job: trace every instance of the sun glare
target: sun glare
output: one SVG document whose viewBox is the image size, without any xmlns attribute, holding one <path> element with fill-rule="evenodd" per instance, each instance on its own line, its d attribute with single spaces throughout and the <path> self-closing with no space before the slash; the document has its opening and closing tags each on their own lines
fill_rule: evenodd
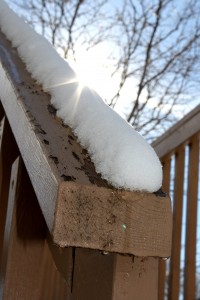
<svg viewBox="0 0 200 300">
<path fill-rule="evenodd" d="M 110 88 L 111 90 L 110 83 L 110 76 L 111 72 L 109 72 L 108 67 L 105 67 L 107 60 L 108 53 L 109 49 L 104 45 L 100 44 L 88 51 L 77 51 L 77 56 L 76 63 L 72 65 L 76 72 L 81 84 L 97 91 L 103 99 L 109 97 L 109 93 L 111 93 Z"/>
</svg>

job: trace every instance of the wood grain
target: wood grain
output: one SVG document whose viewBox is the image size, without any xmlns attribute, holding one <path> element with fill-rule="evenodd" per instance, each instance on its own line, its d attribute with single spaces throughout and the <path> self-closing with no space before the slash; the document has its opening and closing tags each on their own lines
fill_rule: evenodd
<svg viewBox="0 0 200 300">
<path fill-rule="evenodd" d="M 83 185 L 78 185 L 74 183 L 62 183 L 59 189 L 53 236 L 55 242 L 62 247 L 71 246 L 89 248 L 122 253 L 129 253 L 140 256 L 157 256 L 166 257 L 170 256 L 171 246 L 171 233 L 172 227 L 170 199 L 167 197 L 159 197 L 153 194 L 134 192 L 130 192 Z"/>
<path fill-rule="evenodd" d="M 0 31 L 0 57 L 1 61 L 0 70 L 0 80 L 3 84 L 0 90 L 0 98 L 7 117 L 10 124 L 25 164 L 50 231 L 52 230 L 57 192 L 59 183 L 63 181 L 72 181 L 83 184 L 88 184 L 109 187 L 109 184 L 96 173 L 94 166 L 85 150 L 80 145 L 69 127 L 63 124 L 61 120 L 56 117 L 56 112 L 50 102 L 50 95 L 46 94 L 38 84 L 31 78 L 30 74 L 26 71 L 25 66 L 19 58 L 17 52 L 6 39 Z"/>
<path fill-rule="evenodd" d="M 113 188 L 95 172 L 94 166 L 86 152 L 78 143 L 70 128 L 66 126 L 56 117 L 55 112 L 50 103 L 50 96 L 44 93 L 32 78 L 19 58 L 16 51 L 0 32 L 0 55 L 2 64 L 0 68 L 0 82 L 4 83 L 0 91 L 0 98 L 14 135 L 37 197 L 48 227 L 58 245 L 68 245 L 101 249 L 106 249 L 110 251 L 133 253 L 137 254 L 170 256 L 171 226 L 171 210 L 169 198 L 159 198 L 154 195 L 138 193 L 120 193 Z M 73 186 L 74 197 L 70 197 L 68 202 L 64 200 L 69 191 L 67 186 Z M 82 209 L 79 209 L 80 187 L 86 192 L 86 198 L 82 197 Z M 76 234 L 68 237 L 71 220 Z M 70 212 L 77 212 L 77 216 L 71 215 L 72 220 L 66 218 Z M 94 216 L 97 218 L 95 231 L 92 231 Z M 58 193 L 66 196 L 57 197 Z M 97 197 L 92 196 L 97 192 Z M 67 187 L 65 193 L 63 187 Z M 121 199 L 121 195 L 126 198 Z M 86 201 L 88 195 L 90 199 Z M 135 201 L 131 200 L 136 197 Z"/>
</svg>

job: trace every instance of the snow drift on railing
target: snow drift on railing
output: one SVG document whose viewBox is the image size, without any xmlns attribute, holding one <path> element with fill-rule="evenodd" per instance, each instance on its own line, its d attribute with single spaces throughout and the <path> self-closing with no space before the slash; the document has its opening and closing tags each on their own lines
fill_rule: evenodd
<svg viewBox="0 0 200 300">
<path fill-rule="evenodd" d="M 81 145 L 88 150 L 97 172 L 105 179 L 117 188 L 154 192 L 160 188 L 162 181 L 162 168 L 158 158 L 154 151 L 148 143 L 124 120 L 110 108 L 106 105 L 97 93 L 87 87 L 83 87 L 77 78 L 75 73 L 66 61 L 62 59 L 56 51 L 47 40 L 38 34 L 21 18 L 16 15 L 7 5 L 4 1 L 0 0 L 0 26 L 2 31 L 17 49 L 19 55 L 25 64 L 32 77 L 43 86 L 44 91 L 51 95 L 51 102 L 57 110 L 57 116 L 61 118 L 65 124 L 69 125 L 77 136 Z"/>
</svg>

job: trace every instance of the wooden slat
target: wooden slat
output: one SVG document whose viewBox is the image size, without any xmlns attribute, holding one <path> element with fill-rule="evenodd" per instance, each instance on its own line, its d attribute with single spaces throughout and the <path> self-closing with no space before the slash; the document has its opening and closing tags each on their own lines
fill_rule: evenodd
<svg viewBox="0 0 200 300">
<path fill-rule="evenodd" d="M 1 265 L 4 282 L 3 300 L 18 300 L 27 299 L 36 300 L 40 299 L 49 300 L 62 299 L 68 299 L 69 295 L 69 288 L 56 269 L 46 241 L 45 242 L 46 226 L 34 192 L 31 186 L 30 181 L 23 165 L 17 160 L 14 164 L 12 170 L 12 175 L 10 185 L 8 211 L 4 241 L 4 253 Z"/>
<path fill-rule="evenodd" d="M 142 300 L 158 300 L 158 259 L 154 258 L 128 257 L 128 256 L 116 255 L 115 260 L 115 269 L 113 289 L 113 300 L 131 300 L 135 299 Z"/>
<path fill-rule="evenodd" d="M 169 194 L 170 188 L 170 182 L 171 166 L 171 156 L 169 155 L 167 156 L 162 159 L 163 167 L 163 185 L 162 183 L 163 189 L 164 191 Z"/>
<path fill-rule="evenodd" d="M 170 256 L 171 246 L 171 232 L 172 228 L 171 211 L 171 203 L 168 197 L 160 197 L 155 194 L 115 190 L 99 187 L 80 185 L 73 183 L 62 183 L 59 189 L 53 236 L 56 243 L 62 247 L 70 246 L 97 249 L 121 253 L 128 253 L 140 256 L 157 256 L 166 257 Z"/>
<path fill-rule="evenodd" d="M 165 291 L 166 277 L 166 261 L 162 259 L 159 259 L 158 285 L 158 300 L 164 300 Z M 163 167 L 163 190 L 169 193 L 170 180 L 171 166 L 171 156 L 169 155 L 165 157 L 164 157 L 162 161 Z"/>
<path fill-rule="evenodd" d="M 185 142 L 192 136 L 199 131 L 200 113 L 200 104 L 182 119 L 173 126 L 165 133 L 155 141 L 152 145 L 160 158 L 168 154 Z"/>
<path fill-rule="evenodd" d="M 3 118 L 0 125 L 1 129 L 0 146 L 0 176 L 1 174 L 0 183 L 0 259 L 1 257 L 2 246 L 3 240 L 5 223 L 7 207 L 8 196 L 10 179 L 11 169 L 12 164 L 16 158 L 18 154 L 18 150 L 14 139 L 9 125 L 6 119 L 4 118 Z"/>
<path fill-rule="evenodd" d="M 170 267 L 169 290 L 169 299 L 174 300 L 179 300 L 180 274 L 180 269 L 181 241 L 182 225 L 183 203 L 184 176 L 185 149 L 185 147 L 183 146 L 177 150 L 175 157 L 175 172 L 174 193 L 173 216 L 173 223 L 172 246 L 172 251 L 170 263 Z"/>
<path fill-rule="evenodd" d="M 199 158 L 199 135 L 195 135 L 191 140 L 189 146 L 189 157 L 188 184 L 187 207 L 186 235 L 185 256 L 184 289 L 184 300 L 188 300 L 195 299 L 195 292 L 196 286 L 195 288 L 196 276 L 196 241 L 197 219 L 197 208 L 198 186 L 198 180 Z"/>
</svg>

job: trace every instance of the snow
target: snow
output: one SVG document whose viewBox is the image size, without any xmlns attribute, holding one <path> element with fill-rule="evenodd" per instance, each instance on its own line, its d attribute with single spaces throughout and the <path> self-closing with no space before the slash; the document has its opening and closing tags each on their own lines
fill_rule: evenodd
<svg viewBox="0 0 200 300">
<path fill-rule="evenodd" d="M 44 91 L 51 95 L 51 102 L 57 110 L 57 116 L 61 118 L 64 122 L 72 128 L 82 146 L 87 149 L 95 166 L 97 172 L 105 179 L 115 187 L 131 190 L 154 192 L 160 188 L 162 183 L 162 168 L 159 160 L 153 148 L 124 120 L 120 116 L 107 106 L 96 92 L 84 86 L 78 81 L 78 77 L 68 63 L 62 59 L 48 41 L 38 34 L 26 24 L 24 20 L 16 15 L 7 5 L 4 1 L 0 0 L 0 26 L 2 31 L 12 43 L 13 46 L 17 48 L 19 55 L 26 65 L 27 70 L 31 73 L 31 75 L 37 82 L 43 86 Z"/>
</svg>

